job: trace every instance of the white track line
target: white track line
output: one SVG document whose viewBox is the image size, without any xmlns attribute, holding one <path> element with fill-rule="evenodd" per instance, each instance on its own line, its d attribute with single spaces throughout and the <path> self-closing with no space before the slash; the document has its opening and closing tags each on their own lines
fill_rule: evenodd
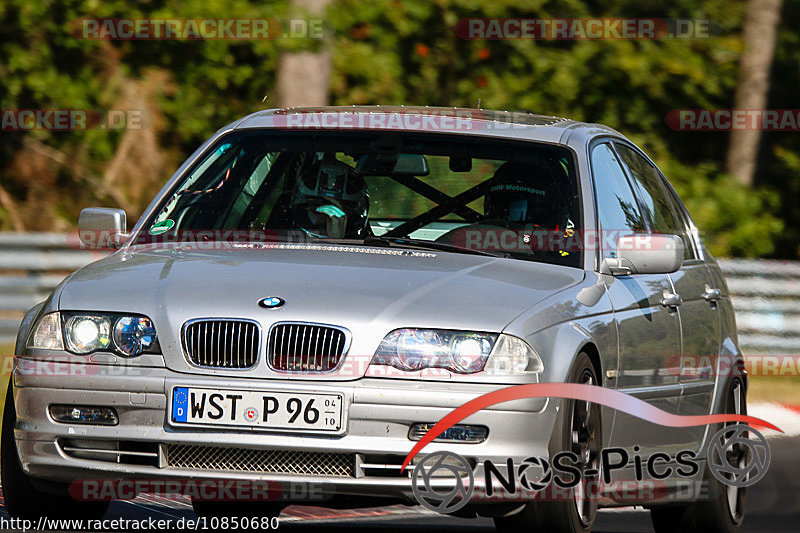
<svg viewBox="0 0 800 533">
<path fill-rule="evenodd" d="M 792 437 L 800 435 L 800 412 L 778 404 L 762 403 L 748 403 L 747 408 L 747 415 L 754 416 L 760 418 L 780 428 L 783 432 L 783 434 L 770 429 L 760 429 L 764 436 L 769 438 L 780 437 Z"/>
</svg>

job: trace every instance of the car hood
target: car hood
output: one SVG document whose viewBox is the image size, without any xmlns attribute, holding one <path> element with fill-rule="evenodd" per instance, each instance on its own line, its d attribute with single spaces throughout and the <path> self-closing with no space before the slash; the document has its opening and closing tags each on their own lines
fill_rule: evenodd
<svg viewBox="0 0 800 533">
<path fill-rule="evenodd" d="M 179 334 L 185 321 L 203 317 L 249 318 L 260 322 L 264 331 L 277 321 L 302 321 L 343 326 L 353 332 L 350 353 L 371 354 L 388 331 L 403 327 L 443 328 L 499 332 L 515 317 L 544 298 L 579 282 L 584 276 L 583 270 L 525 261 L 455 253 L 332 245 L 277 245 L 258 248 L 231 248 L 223 250 L 176 249 L 168 250 L 125 249 L 74 273 L 61 288 L 59 309 L 140 313 L 153 318 L 168 366 L 181 370 L 191 370 L 181 352 Z M 285 299 L 285 305 L 275 309 L 259 308 L 260 299 L 273 296 Z"/>
</svg>

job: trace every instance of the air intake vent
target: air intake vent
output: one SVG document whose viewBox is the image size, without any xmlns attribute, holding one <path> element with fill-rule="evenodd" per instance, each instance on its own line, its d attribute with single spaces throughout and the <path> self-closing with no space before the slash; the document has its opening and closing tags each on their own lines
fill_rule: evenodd
<svg viewBox="0 0 800 533">
<path fill-rule="evenodd" d="M 196 365 L 207 367 L 244 369 L 255 366 L 258 356 L 260 330 L 257 323 L 245 320 L 229 319 L 205 319 L 188 322 L 184 327 L 183 334 L 183 346 L 189 360 Z"/>
<path fill-rule="evenodd" d="M 275 370 L 291 372 L 329 372 L 335 370 L 347 348 L 347 335 L 343 329 L 330 326 L 299 323 L 278 323 L 271 329 L 268 341 L 268 365 Z"/>
<path fill-rule="evenodd" d="M 167 461 L 169 466 L 175 468 L 226 471 L 252 472 L 280 474 L 323 476 L 354 477 L 355 455 L 343 453 L 256 449 L 170 444 L 167 448 Z"/>
</svg>

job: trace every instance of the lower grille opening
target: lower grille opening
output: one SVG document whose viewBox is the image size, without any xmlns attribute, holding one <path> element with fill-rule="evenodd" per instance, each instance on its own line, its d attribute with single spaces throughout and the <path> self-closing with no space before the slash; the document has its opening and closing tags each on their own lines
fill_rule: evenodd
<svg viewBox="0 0 800 533">
<path fill-rule="evenodd" d="M 365 476 L 372 477 L 396 477 L 409 478 L 414 468 L 410 466 L 401 474 L 401 468 L 406 456 L 383 454 L 365 454 L 361 466 L 361 470 Z"/>
<path fill-rule="evenodd" d="M 58 443 L 62 451 L 68 456 L 73 458 L 132 465 L 158 466 L 158 444 L 153 443 L 130 441 L 109 441 L 85 439 L 60 439 Z"/>
<path fill-rule="evenodd" d="M 402 465 L 406 457 L 405 455 L 385 454 L 365 454 L 359 465 L 359 469 L 362 474 L 367 477 L 383 477 L 406 478 L 412 477 L 415 466 L 422 457 L 419 454 L 405 470 L 401 472 Z M 474 471 L 477 462 L 474 458 L 467 458 L 467 461 Z M 444 471 L 443 475 L 450 476 L 448 472 Z M 437 477 L 435 473 L 432 476 Z"/>
<path fill-rule="evenodd" d="M 355 461 L 355 454 L 324 452 L 312 452 L 189 445 L 171 444 L 166 446 L 168 466 L 175 468 L 224 471 L 251 472 L 296 475 L 354 477 Z"/>
</svg>

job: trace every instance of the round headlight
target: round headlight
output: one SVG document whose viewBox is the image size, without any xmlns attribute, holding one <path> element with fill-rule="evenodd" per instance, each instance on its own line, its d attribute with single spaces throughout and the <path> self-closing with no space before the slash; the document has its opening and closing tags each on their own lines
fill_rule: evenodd
<svg viewBox="0 0 800 533">
<path fill-rule="evenodd" d="M 120 353 L 127 356 L 135 356 L 152 347 L 156 338 L 156 333 L 155 328 L 151 320 L 145 317 L 137 317 L 125 316 L 118 319 L 114 327 L 113 337 L 115 345 Z"/>
<path fill-rule="evenodd" d="M 396 345 L 395 343 L 397 356 L 402 365 L 408 370 L 419 370 L 428 366 L 437 359 L 438 355 L 441 350 L 441 343 L 438 335 L 434 332 L 423 330 L 407 329 L 397 332 Z"/>
<path fill-rule="evenodd" d="M 108 348 L 110 341 L 109 335 L 110 329 L 110 322 L 108 318 L 96 316 L 74 316 L 67 321 L 65 329 L 67 349 L 75 353 L 84 354 L 97 350 L 102 350 Z"/>
<path fill-rule="evenodd" d="M 482 370 L 492 346 L 491 342 L 486 337 L 468 336 L 456 336 L 453 342 L 451 350 L 453 361 L 455 365 L 455 370 L 462 373 L 473 373 Z"/>
</svg>

